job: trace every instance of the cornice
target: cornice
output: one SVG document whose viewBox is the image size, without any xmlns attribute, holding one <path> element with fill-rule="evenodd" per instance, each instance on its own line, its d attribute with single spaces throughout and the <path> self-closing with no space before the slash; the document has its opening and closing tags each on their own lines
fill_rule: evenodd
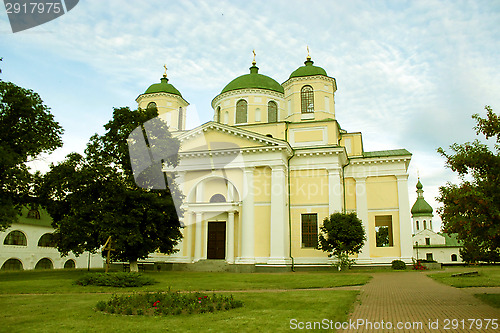
<svg viewBox="0 0 500 333">
<path fill-rule="evenodd" d="M 239 95 L 253 95 L 257 94 L 270 95 L 280 99 L 284 99 L 284 93 L 280 93 L 275 91 L 264 89 L 253 88 L 249 88 L 247 89 L 241 89 L 228 91 L 218 95 L 213 99 L 211 104 L 213 109 L 215 109 L 215 105 L 221 100 L 227 97 L 229 97 Z"/>
</svg>

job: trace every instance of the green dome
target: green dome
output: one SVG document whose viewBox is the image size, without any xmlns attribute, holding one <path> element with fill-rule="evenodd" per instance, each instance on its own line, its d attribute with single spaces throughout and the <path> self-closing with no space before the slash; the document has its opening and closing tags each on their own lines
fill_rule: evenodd
<svg viewBox="0 0 500 333">
<path fill-rule="evenodd" d="M 268 76 L 264 75 L 258 73 L 258 68 L 254 64 L 250 69 L 250 74 L 246 74 L 238 77 L 233 80 L 226 85 L 221 92 L 221 94 L 226 92 L 235 90 L 253 88 L 269 90 L 284 94 L 284 90 L 282 86 L 276 81 Z"/>
<path fill-rule="evenodd" d="M 419 179 L 418 180 L 417 185 L 416 185 L 418 196 L 416 201 L 411 210 L 412 216 L 417 216 L 432 215 L 433 210 L 431 206 L 427 203 L 423 197 L 423 186 Z"/>
<path fill-rule="evenodd" d="M 423 197 L 419 197 L 416 201 L 411 210 L 411 212 L 413 216 L 424 215 L 432 215 L 433 210 L 431 206 L 425 201 Z"/>
<path fill-rule="evenodd" d="M 308 59 L 304 62 L 305 66 L 302 66 L 292 72 L 289 78 L 300 77 L 309 76 L 320 75 L 327 76 L 327 75 L 326 71 L 322 68 L 317 66 L 313 66 L 314 61 L 311 61 L 309 56 Z"/>
<path fill-rule="evenodd" d="M 168 79 L 166 77 L 162 77 L 164 78 L 161 78 L 161 82 L 153 84 L 146 90 L 144 94 L 157 93 L 168 93 L 176 95 L 182 97 L 181 93 L 171 84 L 168 83 Z"/>
</svg>

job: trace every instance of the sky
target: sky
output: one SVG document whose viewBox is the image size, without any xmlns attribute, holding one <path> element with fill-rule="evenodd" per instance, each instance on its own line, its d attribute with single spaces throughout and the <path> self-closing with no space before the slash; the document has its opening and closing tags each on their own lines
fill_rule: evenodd
<svg viewBox="0 0 500 333">
<path fill-rule="evenodd" d="M 62 160 L 70 151 L 82 152 L 91 135 L 104 132 L 103 125 L 111 119 L 113 108 L 125 106 L 136 109 L 136 97 L 161 78 L 166 63 L 170 81 L 189 103 L 187 126 L 191 128 L 213 119 L 212 100 L 232 78 L 248 73 L 255 48 L 258 71 L 282 83 L 304 62 L 309 47 L 312 60 L 336 80 L 338 89 L 335 95 L 336 117 L 342 128 L 350 132 L 362 132 L 365 151 L 405 148 L 413 154 L 408 172 L 410 207 L 416 199 L 415 186 L 418 174 L 424 186 L 424 198 L 435 209 L 440 206 L 436 199 L 439 186 L 458 181 L 456 175 L 446 168 L 444 158 L 435 151 L 439 147 L 448 148 L 453 142 L 462 143 L 476 138 L 472 113 L 485 114 L 484 105 L 500 110 L 500 1 L 319 1 L 193 1 L 85 0 L 61 17 L 42 25 L 13 34 L 5 10 L 0 8 L 0 35 L 1 79 L 36 91 L 66 131 L 63 136 L 64 146 L 49 156 L 43 156 L 33 163 L 34 168 L 46 171 L 50 162 Z M 437 230 L 440 218 L 435 214 Z"/>
</svg>

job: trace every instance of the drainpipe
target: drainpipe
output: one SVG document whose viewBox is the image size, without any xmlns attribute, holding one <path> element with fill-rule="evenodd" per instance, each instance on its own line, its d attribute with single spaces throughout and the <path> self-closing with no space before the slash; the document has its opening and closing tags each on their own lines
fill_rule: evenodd
<svg viewBox="0 0 500 333">
<path fill-rule="evenodd" d="M 290 161 L 295 155 L 294 149 L 292 147 L 292 156 L 290 156 L 287 160 L 287 172 L 288 178 L 287 176 L 288 198 L 288 212 L 289 234 L 289 253 L 292 263 L 292 272 L 295 272 L 294 263 L 294 258 L 292 255 L 292 240 L 291 233 L 292 229 L 291 216 L 291 201 L 290 190 L 291 186 L 290 177 L 291 172 L 290 171 Z M 285 121 L 286 128 L 285 129 L 285 140 L 288 144 L 288 133 L 289 123 L 291 122 Z"/>
</svg>

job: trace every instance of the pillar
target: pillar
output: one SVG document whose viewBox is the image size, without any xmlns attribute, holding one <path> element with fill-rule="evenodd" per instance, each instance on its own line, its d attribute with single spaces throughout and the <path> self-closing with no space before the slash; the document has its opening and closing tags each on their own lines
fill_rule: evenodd
<svg viewBox="0 0 500 333">
<path fill-rule="evenodd" d="M 412 236 L 410 211 L 408 189 L 408 175 L 407 174 L 403 175 L 397 175 L 398 198 L 399 214 L 400 242 L 401 253 L 401 257 L 409 260 L 412 257 L 413 253 Z"/>
<path fill-rule="evenodd" d="M 356 210 L 357 216 L 362 222 L 366 237 L 366 240 L 363 247 L 358 255 L 358 262 L 366 261 L 370 262 L 370 238 L 371 232 L 369 226 L 368 215 L 367 198 L 366 181 L 366 177 L 355 177 L 356 185 Z"/>
<path fill-rule="evenodd" d="M 342 212 L 343 195 L 340 168 L 333 169 L 328 169 L 328 189 L 329 215 L 335 212 Z"/>
<path fill-rule="evenodd" d="M 245 263 L 255 263 L 254 250 L 254 193 L 253 188 L 254 168 L 250 167 L 244 169 L 243 191 L 242 210 L 241 235 L 241 261 Z"/>
<path fill-rule="evenodd" d="M 289 260 L 289 232 L 287 202 L 287 190 L 285 172 L 285 166 L 281 165 L 272 167 L 271 184 L 271 208 L 270 231 L 270 259 L 267 264 L 286 264 Z"/>
<path fill-rule="evenodd" d="M 229 263 L 234 263 L 234 212 L 228 212 L 227 226 L 226 229 L 227 248 L 226 255 L 226 261 Z"/>
<path fill-rule="evenodd" d="M 202 238 L 202 223 L 203 213 L 196 213 L 195 228 L 195 248 L 194 261 L 199 261 L 202 257 L 202 246 L 203 246 L 205 242 Z"/>
</svg>

